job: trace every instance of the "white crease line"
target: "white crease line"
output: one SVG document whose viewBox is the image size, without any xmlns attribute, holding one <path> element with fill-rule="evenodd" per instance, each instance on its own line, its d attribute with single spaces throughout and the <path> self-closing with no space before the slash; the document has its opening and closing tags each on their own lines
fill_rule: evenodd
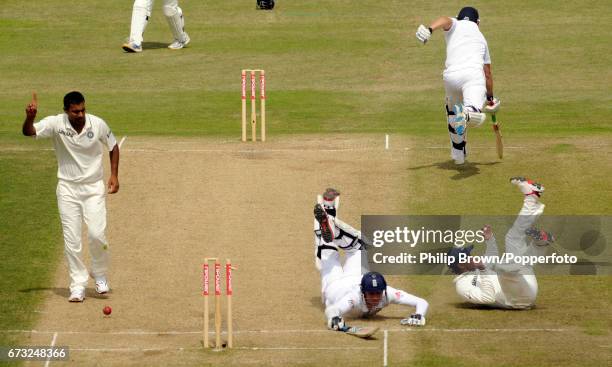
<svg viewBox="0 0 612 367">
<path fill-rule="evenodd" d="M 156 153 L 218 153 L 222 152 L 233 153 L 271 153 L 294 152 L 335 152 L 376 151 L 383 151 L 378 148 L 363 148 L 361 149 L 353 148 L 323 149 L 301 149 L 297 148 L 277 149 L 254 149 L 250 150 L 240 149 L 236 150 L 228 149 L 159 149 L 131 148 L 126 151 L 133 152 Z"/>
<path fill-rule="evenodd" d="M 425 328 L 410 328 L 406 329 L 389 329 L 389 331 L 394 332 L 450 332 L 467 333 L 494 332 L 561 332 L 570 331 L 567 329 L 543 328 L 514 329 L 447 329 Z"/>
<path fill-rule="evenodd" d="M 192 347 L 170 348 L 76 348 L 70 347 L 71 352 L 77 351 L 88 352 L 140 352 L 163 351 L 167 351 L 200 350 L 203 348 L 199 347 Z M 245 350 L 251 350 L 255 351 L 260 350 L 376 350 L 376 347 L 353 347 L 349 346 L 327 347 L 302 347 L 280 346 L 278 347 L 234 347 L 230 349 Z"/>
<path fill-rule="evenodd" d="M 386 367 L 388 366 L 388 331 L 386 328 L 383 332 L 384 336 L 383 347 L 383 366 Z"/>
<path fill-rule="evenodd" d="M 151 331 L 129 330 L 110 331 L 106 332 L 100 331 L 50 331 L 28 330 L 0 330 L 0 333 L 21 333 L 44 334 L 81 334 L 120 335 L 160 335 L 158 336 L 173 335 L 202 334 L 202 331 Z M 468 333 L 491 332 L 566 332 L 572 329 L 550 328 L 525 328 L 519 329 L 497 328 L 490 329 L 486 328 L 465 328 L 461 329 L 439 328 L 399 328 L 385 329 L 389 332 L 449 332 Z M 280 329 L 278 330 L 236 330 L 233 334 L 287 334 L 287 333 L 299 335 L 305 333 L 330 333 L 329 329 Z"/>
<path fill-rule="evenodd" d="M 128 136 L 123 136 L 121 140 L 118 145 L 121 150 L 121 148 L 122 146 L 127 137 Z"/>
<path fill-rule="evenodd" d="M 55 345 L 57 338 L 58 334 L 56 331 L 53 335 L 53 336 L 50 347 L 53 348 Z M 45 362 L 44 367 L 48 367 L 51 360 L 48 358 Z"/>
<path fill-rule="evenodd" d="M 436 146 L 416 147 L 405 147 L 404 150 L 408 150 L 427 149 L 449 149 L 450 145 L 448 146 Z M 494 146 L 470 146 L 470 149 L 489 149 L 494 148 Z M 520 146 L 504 146 L 504 149 L 524 149 L 528 147 Z"/>
</svg>

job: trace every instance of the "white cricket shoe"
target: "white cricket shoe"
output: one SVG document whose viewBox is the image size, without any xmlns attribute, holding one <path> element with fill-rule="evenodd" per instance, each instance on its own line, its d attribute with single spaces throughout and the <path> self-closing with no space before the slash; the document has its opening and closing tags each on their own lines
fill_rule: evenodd
<svg viewBox="0 0 612 367">
<path fill-rule="evenodd" d="M 511 183 L 518 186 L 521 191 L 524 195 L 534 195 L 540 197 L 544 191 L 544 187 L 540 184 L 528 179 L 524 177 L 512 177 L 510 180 Z"/>
<path fill-rule="evenodd" d="M 71 291 L 71 294 L 68 300 L 70 301 L 68 302 L 83 302 L 85 297 L 85 290 L 83 289 L 79 289 Z"/>
<path fill-rule="evenodd" d="M 465 154 L 463 151 L 452 148 L 451 149 L 451 157 L 457 165 L 463 165 L 465 162 Z"/>
<path fill-rule="evenodd" d="M 110 290 L 107 280 L 105 277 L 96 277 L 95 280 L 95 288 L 97 293 L 100 294 L 105 294 L 109 292 Z"/>
<path fill-rule="evenodd" d="M 174 50 L 178 50 L 183 48 L 189 44 L 190 40 L 190 38 L 186 32 L 184 34 L 184 41 L 178 40 L 175 39 L 174 42 L 169 45 L 168 48 Z"/>
<path fill-rule="evenodd" d="M 138 53 L 142 52 L 142 46 L 133 42 L 128 42 L 124 44 L 123 43 L 122 48 L 123 50 L 129 53 Z"/>
</svg>

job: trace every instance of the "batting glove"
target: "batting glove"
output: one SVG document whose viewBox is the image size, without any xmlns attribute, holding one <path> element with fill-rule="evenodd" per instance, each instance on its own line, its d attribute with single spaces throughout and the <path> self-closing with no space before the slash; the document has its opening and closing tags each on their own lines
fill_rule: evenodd
<svg viewBox="0 0 612 367">
<path fill-rule="evenodd" d="M 421 24 L 418 28 L 416 33 L 416 37 L 418 41 L 422 42 L 424 44 L 429 40 L 432 34 L 433 30 Z"/>
<path fill-rule="evenodd" d="M 494 113 L 498 111 L 500 107 L 501 103 L 501 101 L 493 96 L 489 96 L 488 98 L 487 96 L 487 102 L 482 110 L 486 113 Z"/>
<path fill-rule="evenodd" d="M 413 314 L 408 318 L 400 320 L 400 324 L 402 325 L 417 326 L 425 326 L 426 322 L 426 320 L 424 316 L 420 314 Z"/>
<path fill-rule="evenodd" d="M 332 330 L 339 331 L 341 331 L 345 329 L 345 323 L 342 317 L 338 316 L 337 316 L 328 320 L 328 328 Z"/>
</svg>

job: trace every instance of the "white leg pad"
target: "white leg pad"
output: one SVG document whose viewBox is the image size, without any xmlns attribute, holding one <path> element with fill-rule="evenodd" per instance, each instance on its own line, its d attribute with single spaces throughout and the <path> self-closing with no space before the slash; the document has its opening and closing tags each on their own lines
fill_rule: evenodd
<svg viewBox="0 0 612 367">
<path fill-rule="evenodd" d="M 184 42 L 186 39 L 184 28 L 185 25 L 183 16 L 182 9 L 178 6 L 176 1 L 171 1 L 164 4 L 163 11 L 166 18 L 171 31 L 175 40 L 180 40 L 178 41 Z"/>
<path fill-rule="evenodd" d="M 467 121 L 467 125 L 471 127 L 478 127 L 484 123 L 486 119 L 486 114 L 484 113 L 479 112 L 467 111 L 468 120 Z"/>
</svg>

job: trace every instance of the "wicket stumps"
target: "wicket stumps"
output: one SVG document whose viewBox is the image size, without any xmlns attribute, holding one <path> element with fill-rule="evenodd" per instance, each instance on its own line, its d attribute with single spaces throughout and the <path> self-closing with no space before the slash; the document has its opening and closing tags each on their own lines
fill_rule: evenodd
<svg viewBox="0 0 612 367">
<path fill-rule="evenodd" d="M 242 102 L 242 141 L 247 142 L 247 128 L 246 123 L 247 105 L 246 101 L 247 77 L 247 72 L 250 72 L 251 90 L 251 94 L 250 98 L 251 102 L 251 137 L 252 141 L 256 141 L 257 120 L 256 105 L 256 73 L 259 72 L 260 95 L 261 141 L 264 142 L 266 137 L 265 103 L 266 99 L 265 94 L 265 71 L 260 69 L 244 69 L 241 74 L 242 84 L 242 92 L 241 96 Z"/>
<path fill-rule="evenodd" d="M 210 292 L 209 279 L 209 262 L 214 261 L 214 271 L 215 313 L 215 349 L 219 351 L 222 347 L 221 342 L 221 327 L 222 323 L 221 316 L 221 264 L 218 258 L 205 258 L 202 268 L 203 274 L 204 317 L 203 342 L 204 348 L 210 348 L 209 339 L 209 297 Z M 232 349 L 233 345 L 232 310 L 232 304 L 231 300 L 233 291 L 232 286 L 232 268 L 230 260 L 226 258 L 226 263 L 225 267 L 226 273 L 226 290 L 227 312 L 227 347 Z"/>
</svg>

